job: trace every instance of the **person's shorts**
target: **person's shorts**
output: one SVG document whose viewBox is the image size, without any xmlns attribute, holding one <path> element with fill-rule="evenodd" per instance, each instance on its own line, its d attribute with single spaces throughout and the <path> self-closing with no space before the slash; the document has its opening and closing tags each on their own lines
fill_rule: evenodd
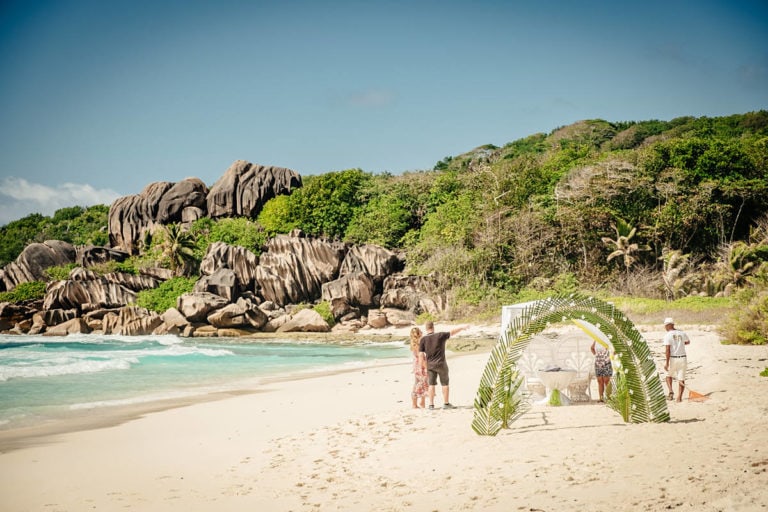
<svg viewBox="0 0 768 512">
<path fill-rule="evenodd" d="M 670 357 L 669 363 L 668 376 L 672 377 L 680 382 L 684 382 L 687 368 L 687 357 Z"/>
<path fill-rule="evenodd" d="M 440 384 L 443 386 L 449 385 L 449 373 L 447 364 L 443 363 L 443 364 L 428 368 L 428 383 L 431 387 L 437 384 L 438 375 L 440 380 Z"/>
</svg>

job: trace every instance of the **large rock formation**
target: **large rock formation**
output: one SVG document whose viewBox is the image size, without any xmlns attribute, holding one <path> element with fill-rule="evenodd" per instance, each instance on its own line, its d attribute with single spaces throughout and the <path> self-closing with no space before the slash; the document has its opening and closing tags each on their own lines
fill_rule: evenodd
<svg viewBox="0 0 768 512">
<path fill-rule="evenodd" d="M 139 243 L 152 228 L 156 219 L 158 206 L 163 194 L 174 185 L 169 182 L 155 182 L 146 186 L 140 194 L 121 197 L 114 201 L 110 208 L 108 216 L 109 237 L 111 246 L 132 254 L 138 253 Z"/>
<path fill-rule="evenodd" d="M 277 329 L 277 332 L 328 332 L 332 329 L 322 317 L 322 316 L 312 309 L 301 309 L 286 322 Z"/>
<path fill-rule="evenodd" d="M 341 299 L 351 306 L 361 306 L 368 307 L 373 305 L 374 293 L 375 293 L 374 284 L 370 276 L 366 272 L 356 271 L 345 275 L 333 281 L 327 282 L 322 285 L 322 300 L 333 304 L 334 301 Z"/>
<path fill-rule="evenodd" d="M 236 160 L 227 170 L 224 174 L 211 188 L 207 198 L 207 213 L 212 218 L 242 216 L 254 218 L 258 215 L 267 201 L 281 194 L 289 194 L 294 189 L 302 186 L 301 176 L 293 170 L 279 167 L 267 167 L 240 160 Z"/>
<path fill-rule="evenodd" d="M 418 314 L 424 312 L 437 316 L 445 310 L 446 304 L 446 298 L 439 293 L 432 278 L 421 276 L 413 276 L 393 275 L 387 277 L 384 281 L 384 287 L 380 302 L 381 306 L 385 308 L 395 308 L 410 311 Z"/>
<path fill-rule="evenodd" d="M 254 289 L 256 274 L 256 268 L 259 262 L 259 258 L 252 252 L 242 247 L 229 245 L 223 242 L 215 242 L 210 244 L 202 261 L 200 267 L 200 273 L 204 276 L 212 276 L 219 270 L 223 268 L 230 269 L 233 271 L 237 279 L 237 287 L 242 291 Z"/>
<path fill-rule="evenodd" d="M 87 334 L 92 331 L 83 318 L 75 318 L 52 327 L 47 330 L 43 333 L 46 336 L 66 336 L 70 334 Z"/>
<path fill-rule="evenodd" d="M 374 245 L 363 245 L 359 246 L 351 246 L 348 251 L 340 269 L 340 276 L 356 272 L 363 272 L 370 276 L 380 292 L 383 281 L 388 276 L 402 269 L 403 263 L 396 254 L 383 247 Z"/>
<path fill-rule="evenodd" d="M 347 249 L 342 243 L 306 238 L 295 233 L 291 235 L 279 235 L 267 242 L 267 249 L 260 257 L 260 262 L 256 270 L 257 292 L 264 300 L 273 302 L 281 306 L 315 301 L 321 297 L 321 285 L 336 278 Z"/>
<path fill-rule="evenodd" d="M 184 222 L 186 217 L 195 217 L 199 214 L 191 212 L 205 211 L 207 198 L 209 191 L 205 183 L 197 178 L 187 178 L 172 185 L 162 196 L 157 206 L 157 211 L 155 219 L 157 223 L 166 224 Z"/>
<path fill-rule="evenodd" d="M 198 178 L 188 178 L 178 183 L 164 182 L 156 182 L 145 187 L 140 194 L 120 197 L 111 205 L 109 213 L 109 233 L 111 246 L 131 254 L 137 254 L 139 247 L 139 243 L 147 234 L 152 232 L 155 225 L 181 222 L 185 215 L 185 209 L 202 210 L 206 208 L 207 186 Z"/>
<path fill-rule="evenodd" d="M 211 275 L 203 275 L 195 284 L 193 292 L 208 292 L 223 297 L 229 302 L 234 302 L 240 294 L 242 289 L 238 286 L 238 280 L 234 271 L 227 268 L 220 268 Z"/>
<path fill-rule="evenodd" d="M 107 247 L 97 246 L 91 246 L 82 247 L 77 249 L 77 263 L 83 267 L 88 267 L 113 261 L 122 262 L 130 256 L 127 252 Z"/>
<path fill-rule="evenodd" d="M 160 326 L 163 322 L 162 318 L 156 313 L 143 308 L 132 306 L 126 306 L 121 308 L 116 312 L 107 313 L 103 318 L 103 334 L 109 334 L 135 336 L 152 334 L 154 330 Z"/>
<path fill-rule="evenodd" d="M 5 302 L 0 302 L 0 332 L 8 331 L 13 328 L 18 324 L 27 320 L 32 319 L 35 313 L 34 309 L 22 304 L 17 304 Z"/>
<path fill-rule="evenodd" d="M 209 314 L 227 305 L 230 301 L 220 296 L 206 292 L 195 292 L 181 295 L 177 300 L 177 310 L 190 322 L 204 322 Z"/>
<path fill-rule="evenodd" d="M 74 246 L 66 242 L 57 240 L 52 240 L 41 243 L 31 243 L 25 248 L 15 261 L 8 264 L 0 271 L 0 291 L 10 291 L 20 283 L 36 281 L 45 281 L 49 279 L 45 270 L 51 267 L 75 263 L 77 252 Z"/>
<path fill-rule="evenodd" d="M 268 321 L 267 314 L 259 309 L 256 304 L 242 298 L 239 298 L 236 303 L 225 306 L 208 315 L 207 320 L 209 324 L 219 329 L 226 328 L 235 328 L 258 329 L 262 328 Z"/>
<path fill-rule="evenodd" d="M 103 277 L 93 276 L 93 279 L 70 279 L 51 283 L 47 289 L 43 305 L 43 310 L 60 309 L 75 309 L 79 311 L 89 311 L 101 308 L 113 308 L 136 302 L 136 293 L 129 289 L 115 282 L 111 282 Z"/>
</svg>

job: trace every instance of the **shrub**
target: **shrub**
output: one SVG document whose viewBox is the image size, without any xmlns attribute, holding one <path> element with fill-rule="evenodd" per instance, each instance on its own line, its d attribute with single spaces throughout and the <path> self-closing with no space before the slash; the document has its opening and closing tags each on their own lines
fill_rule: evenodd
<svg viewBox="0 0 768 512">
<path fill-rule="evenodd" d="M 46 286 L 46 282 L 36 281 L 22 283 L 20 284 L 10 291 L 0 293 L 0 302 L 9 302 L 16 303 L 31 300 L 41 299 L 45 296 Z"/>
<path fill-rule="evenodd" d="M 313 309 L 316 312 L 332 327 L 336 324 L 335 319 L 332 313 L 330 303 L 326 301 L 323 301 L 314 306 Z"/>
<path fill-rule="evenodd" d="M 730 317 L 724 322 L 721 328 L 721 334 L 731 343 L 740 344 L 763 345 L 768 344 L 768 291 L 764 291 L 752 297 L 745 307 L 739 309 Z"/>
<path fill-rule="evenodd" d="M 187 277 L 176 277 L 162 283 L 158 287 L 153 289 L 140 291 L 137 295 L 137 305 L 158 313 L 162 313 L 171 308 L 176 306 L 178 297 L 193 290 L 197 278 Z"/>
<path fill-rule="evenodd" d="M 286 234 L 296 227 L 296 222 L 292 221 L 289 195 L 279 195 L 268 201 L 264 206 L 258 216 L 257 221 L 264 229 L 269 236 L 273 236 L 277 234 Z"/>
<path fill-rule="evenodd" d="M 418 315 L 416 319 L 416 323 L 419 325 L 423 325 L 424 324 L 428 321 L 432 321 L 434 322 L 438 320 L 435 316 L 428 312 L 423 312 Z"/>
<path fill-rule="evenodd" d="M 256 223 L 245 217 L 239 217 L 235 218 L 226 218 L 220 219 L 213 223 L 210 233 L 209 243 L 220 241 L 233 246 L 240 246 L 259 255 L 262 247 L 266 241 L 266 235 L 261 227 Z"/>
<path fill-rule="evenodd" d="M 45 271 L 51 281 L 60 281 L 68 279 L 70 272 L 75 268 L 79 266 L 75 263 L 69 263 L 69 264 L 51 267 L 47 268 Z"/>
</svg>

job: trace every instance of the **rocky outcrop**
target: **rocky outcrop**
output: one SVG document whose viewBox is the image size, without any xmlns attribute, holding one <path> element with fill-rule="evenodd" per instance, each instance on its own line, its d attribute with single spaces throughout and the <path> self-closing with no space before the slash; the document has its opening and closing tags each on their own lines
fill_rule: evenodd
<svg viewBox="0 0 768 512">
<path fill-rule="evenodd" d="M 106 281 L 120 285 L 128 289 L 136 292 L 156 288 L 161 282 L 161 280 L 148 275 L 136 275 L 128 273 L 118 272 L 105 274 L 103 277 Z"/>
<path fill-rule="evenodd" d="M 87 334 L 92 331 L 83 318 L 75 318 L 52 327 L 46 330 L 42 335 L 49 336 L 65 336 L 71 334 Z"/>
<path fill-rule="evenodd" d="M 92 246 L 92 245 L 77 249 L 77 263 L 83 267 L 90 267 L 99 264 L 103 264 L 112 261 L 122 262 L 130 256 L 127 252 L 107 247 L 97 246 Z"/>
<path fill-rule="evenodd" d="M 286 322 L 277 329 L 277 332 L 328 332 L 332 329 L 319 313 L 311 309 L 301 309 Z"/>
<path fill-rule="evenodd" d="M 227 268 L 220 268 L 211 275 L 203 275 L 195 284 L 193 292 L 208 292 L 224 298 L 229 302 L 234 302 L 239 295 L 241 290 L 238 284 L 238 280 L 234 271 Z"/>
<path fill-rule="evenodd" d="M 160 280 L 156 278 L 146 275 L 137 275 L 121 272 L 108 273 L 101 276 L 90 270 L 80 267 L 75 267 L 69 274 L 68 279 L 76 281 L 104 281 L 119 285 L 135 292 L 155 288 L 160 284 Z"/>
<path fill-rule="evenodd" d="M 418 314 L 425 312 L 437 316 L 445 310 L 446 301 L 444 297 L 438 293 L 433 280 L 427 277 L 419 276 L 413 276 L 393 275 L 386 278 L 383 285 L 383 291 L 380 301 L 381 306 L 385 308 L 395 308 L 410 311 Z"/>
<path fill-rule="evenodd" d="M 166 281 L 174 277 L 174 272 L 170 269 L 155 267 L 149 267 L 140 269 L 140 275 L 152 277 L 160 281 Z"/>
<path fill-rule="evenodd" d="M 140 307 L 132 306 L 126 306 L 121 308 L 116 312 L 107 313 L 102 320 L 102 329 L 104 334 L 135 336 L 152 334 L 163 322 L 162 318 L 156 313 Z"/>
<path fill-rule="evenodd" d="M 230 245 L 223 242 L 215 242 L 210 244 L 202 261 L 200 267 L 200 271 L 203 276 L 212 276 L 220 269 L 224 268 L 232 270 L 237 279 L 237 287 L 239 291 L 254 290 L 256 275 L 256 268 L 259 263 L 259 257 L 252 252 L 242 247 Z"/>
<path fill-rule="evenodd" d="M 155 182 L 146 186 L 140 194 L 126 196 L 119 198 L 111 205 L 108 216 L 110 246 L 124 251 L 130 254 L 138 254 L 139 241 L 143 240 L 146 234 L 151 233 L 157 216 L 158 206 L 162 197 L 174 184 L 169 182 Z"/>
<path fill-rule="evenodd" d="M 209 324 L 219 329 L 232 328 L 247 328 L 260 329 L 267 323 L 268 319 L 267 314 L 259 309 L 258 306 L 250 301 L 240 298 L 233 304 L 229 304 L 207 316 L 207 320 Z"/>
<path fill-rule="evenodd" d="M 349 304 L 357 306 L 373 306 L 374 287 L 372 279 L 367 273 L 358 271 L 343 276 L 338 279 L 322 284 L 322 300 L 329 302 L 341 298 L 346 300 Z"/>
<path fill-rule="evenodd" d="M 256 272 L 257 292 L 264 300 L 273 302 L 281 306 L 315 301 L 321 297 L 322 284 L 336 278 L 347 249 L 342 243 L 306 238 L 295 232 L 291 235 L 277 235 L 267 243 L 266 250 L 260 257 Z"/>
<path fill-rule="evenodd" d="M 191 325 L 183 315 L 174 306 L 160 315 L 161 322 L 154 330 L 151 334 L 160 335 L 183 335 L 186 329 L 190 334 L 192 329 Z"/>
<path fill-rule="evenodd" d="M 205 211 L 207 199 L 209 191 L 207 185 L 198 178 L 187 178 L 172 185 L 162 196 L 157 206 L 157 212 L 154 220 L 159 223 L 166 224 L 184 222 L 184 217 L 194 217 Z"/>
<path fill-rule="evenodd" d="M 339 319 L 359 306 L 366 307 L 371 307 L 374 303 L 374 283 L 370 276 L 365 272 L 357 271 L 345 275 L 335 280 L 322 284 L 322 300 L 330 303 L 334 318 Z"/>
<path fill-rule="evenodd" d="M 339 272 L 340 276 L 357 272 L 363 272 L 370 276 L 380 292 L 383 281 L 386 277 L 402 270 L 403 263 L 399 257 L 394 253 L 383 247 L 374 245 L 362 245 L 360 246 L 351 246 L 348 251 Z"/>
<path fill-rule="evenodd" d="M 177 300 L 177 308 L 189 323 L 200 322 L 205 322 L 209 314 L 227 305 L 229 301 L 223 297 L 207 292 L 194 292 L 181 295 Z"/>
<path fill-rule="evenodd" d="M 109 219 L 110 246 L 134 255 L 138 252 L 139 242 L 159 224 L 181 222 L 185 214 L 185 209 L 192 208 L 202 211 L 206 208 L 207 186 L 198 178 L 189 178 L 177 183 L 165 182 L 156 182 L 149 185 L 139 194 L 121 197 L 110 206 Z"/>
<path fill-rule="evenodd" d="M 386 327 L 389 323 L 387 319 L 387 315 L 385 311 L 381 310 L 371 310 L 368 314 L 367 321 L 367 325 L 373 328 L 382 328 Z"/>
<path fill-rule="evenodd" d="M 66 265 L 75 262 L 77 255 L 75 247 L 67 242 L 56 240 L 52 240 L 41 243 L 30 243 L 15 260 L 4 267 L 0 272 L 0 291 L 9 291 L 15 288 L 20 283 L 36 281 L 45 281 L 49 279 L 45 271 L 50 267 Z"/>
<path fill-rule="evenodd" d="M 93 331 L 103 332 L 103 321 L 105 317 L 110 314 L 119 314 L 120 308 L 102 308 L 100 309 L 96 309 L 89 311 L 82 316 Z"/>
<path fill-rule="evenodd" d="M 75 309 L 82 312 L 103 308 L 113 308 L 136 302 L 136 293 L 122 285 L 109 281 L 103 277 L 96 277 L 88 280 L 78 278 L 55 282 L 48 286 L 43 304 L 43 310 L 62 309 Z"/>
<path fill-rule="evenodd" d="M 35 320 L 35 324 L 42 323 L 47 327 L 51 327 L 71 320 L 77 317 L 77 309 L 52 309 L 50 310 L 44 310 L 35 316 L 39 315 L 39 322 Z"/>
<path fill-rule="evenodd" d="M 301 176 L 293 170 L 279 167 L 267 167 L 241 160 L 236 160 L 227 170 L 224 174 L 211 188 L 207 198 L 207 213 L 212 218 L 243 216 L 255 219 L 267 201 L 279 195 L 288 194 L 294 189 L 302 186 Z"/>
<path fill-rule="evenodd" d="M 33 308 L 20 304 L 5 302 L 0 302 L 0 332 L 8 331 L 12 329 L 19 323 L 32 319 L 35 312 Z"/>
</svg>

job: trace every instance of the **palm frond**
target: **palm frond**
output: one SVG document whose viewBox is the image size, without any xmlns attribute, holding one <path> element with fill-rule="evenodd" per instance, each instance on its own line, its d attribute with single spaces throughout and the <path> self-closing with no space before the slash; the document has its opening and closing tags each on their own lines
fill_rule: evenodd
<svg viewBox="0 0 768 512">
<path fill-rule="evenodd" d="M 481 379 L 474 405 L 475 409 L 472 427 L 479 435 L 496 435 L 510 420 L 519 417 L 530 406 L 529 397 L 520 391 L 523 378 L 517 370 L 517 362 L 533 336 L 554 324 L 574 319 L 578 319 L 591 324 L 601 331 L 612 343 L 619 363 L 613 382 L 614 387 L 625 386 L 624 398 L 617 396 L 607 404 L 619 413 L 626 422 L 636 423 L 669 421 L 669 415 L 663 390 L 656 366 L 646 342 L 630 320 L 611 305 L 598 299 L 577 294 L 557 296 L 537 301 L 527 306 L 520 315 L 513 320 L 500 338 L 490 355 Z"/>
</svg>

